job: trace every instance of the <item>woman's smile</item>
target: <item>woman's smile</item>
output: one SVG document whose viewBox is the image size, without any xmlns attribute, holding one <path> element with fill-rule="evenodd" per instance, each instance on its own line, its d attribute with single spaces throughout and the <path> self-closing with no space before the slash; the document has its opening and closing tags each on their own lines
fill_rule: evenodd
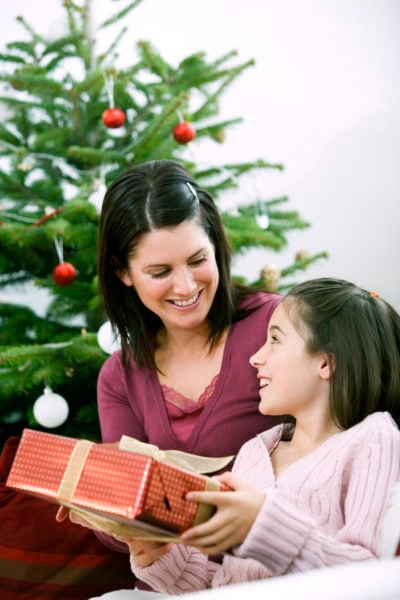
<svg viewBox="0 0 400 600">
<path fill-rule="evenodd" d="M 219 284 L 219 274 L 214 247 L 204 230 L 196 221 L 185 221 L 179 225 L 169 228 L 154 230 L 143 235 L 130 260 L 128 269 L 120 274 L 121 280 L 128 286 L 133 286 L 143 304 L 160 318 L 166 328 L 178 328 L 189 330 L 205 324 Z"/>
<path fill-rule="evenodd" d="M 199 300 L 200 294 L 202 292 L 197 292 L 195 295 L 190 298 L 186 300 L 179 300 L 177 299 L 173 300 L 169 300 L 173 305 L 182 308 L 192 307 Z"/>
</svg>

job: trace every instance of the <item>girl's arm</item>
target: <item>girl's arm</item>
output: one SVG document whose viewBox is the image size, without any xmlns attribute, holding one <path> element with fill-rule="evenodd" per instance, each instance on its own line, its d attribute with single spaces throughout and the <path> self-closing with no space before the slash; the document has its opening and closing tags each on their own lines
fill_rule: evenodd
<svg viewBox="0 0 400 600">
<path fill-rule="evenodd" d="M 129 546 L 131 551 L 130 560 L 132 571 L 137 578 L 146 583 L 154 590 L 168 594 L 181 594 L 211 587 L 211 582 L 216 571 L 221 568 L 219 564 L 208 559 L 208 557 L 192 547 L 188 547 L 178 544 L 173 544 L 166 546 L 142 546 L 140 551 L 139 548 L 142 543 L 132 540 Z"/>
<path fill-rule="evenodd" d="M 131 555 L 131 568 L 137 578 L 145 582 L 157 591 L 168 594 L 174 594 L 178 595 L 199 590 L 230 584 L 262 579 L 270 576 L 268 570 L 257 561 L 226 555 L 223 560 L 222 565 L 216 560 L 214 561 L 193 547 L 176 544 L 165 546 L 148 542 L 141 542 L 132 540 L 129 544 Z"/>
<path fill-rule="evenodd" d="M 368 438 L 353 448 L 353 458 L 348 466 L 348 470 L 338 473 L 336 490 L 332 487 L 332 495 L 335 494 L 337 500 L 327 497 L 326 502 L 327 510 L 336 512 L 333 519 L 338 522 L 338 526 L 334 528 L 332 517 L 330 525 L 321 526 L 308 514 L 296 506 L 277 489 L 271 488 L 252 528 L 243 543 L 235 552 L 237 556 L 250 557 L 261 562 L 274 575 L 305 570 L 355 561 L 377 558 L 379 550 L 379 530 L 392 487 L 400 478 L 400 438 L 399 431 L 393 427 L 386 427 L 368 431 Z M 327 532 L 330 526 L 332 533 Z"/>
</svg>

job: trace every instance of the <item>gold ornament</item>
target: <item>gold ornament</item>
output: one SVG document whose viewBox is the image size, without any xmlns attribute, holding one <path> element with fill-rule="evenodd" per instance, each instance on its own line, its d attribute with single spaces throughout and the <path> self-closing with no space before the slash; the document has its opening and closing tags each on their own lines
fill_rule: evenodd
<svg viewBox="0 0 400 600">
<path fill-rule="evenodd" d="M 300 250 L 296 253 L 295 258 L 295 260 L 298 261 L 302 261 L 306 260 L 310 257 L 310 253 L 306 250 Z M 301 267 L 301 268 L 305 269 L 306 268 L 305 266 Z"/>
<path fill-rule="evenodd" d="M 104 178 L 100 177 L 94 179 L 92 185 L 92 191 L 96 191 L 100 189 L 101 186 L 102 188 L 105 184 Z"/>
<path fill-rule="evenodd" d="M 261 279 L 264 289 L 269 292 L 272 292 L 276 291 L 281 276 L 281 272 L 278 266 L 273 264 L 271 264 L 264 267 L 261 271 Z"/>
<path fill-rule="evenodd" d="M 210 137 L 215 141 L 218 143 L 224 143 L 226 139 L 226 134 L 224 130 L 220 129 L 221 130 L 217 130 L 210 133 Z"/>
<path fill-rule="evenodd" d="M 17 165 L 18 170 L 22 171 L 23 172 L 29 172 L 33 167 L 33 165 L 27 161 L 23 161 Z"/>
</svg>

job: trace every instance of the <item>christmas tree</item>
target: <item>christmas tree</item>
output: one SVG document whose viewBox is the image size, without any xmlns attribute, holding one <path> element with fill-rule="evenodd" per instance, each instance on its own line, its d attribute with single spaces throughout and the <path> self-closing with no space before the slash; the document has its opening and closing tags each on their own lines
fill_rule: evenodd
<svg viewBox="0 0 400 600">
<path fill-rule="evenodd" d="M 40 317 L 28 306 L 0 302 L 0 442 L 13 434 L 19 435 L 24 427 L 43 429 L 50 427 L 65 435 L 99 438 L 96 404 L 96 381 L 98 372 L 110 350 L 100 345 L 99 332 L 108 322 L 98 298 L 95 260 L 99 210 L 106 186 L 122 171 L 132 165 L 155 159 L 179 160 L 217 200 L 232 191 L 240 191 L 241 178 L 252 171 L 283 168 L 281 164 L 271 164 L 261 159 L 232 164 L 200 166 L 189 149 L 193 139 L 223 143 L 228 129 L 240 122 L 240 118 L 224 120 L 220 115 L 220 98 L 240 75 L 254 64 L 252 60 L 240 61 L 235 50 L 211 61 L 202 51 L 183 58 L 176 66 L 167 63 L 150 41 L 137 41 L 134 64 L 118 67 L 118 47 L 125 32 L 124 20 L 143 0 L 130 2 L 100 26 L 98 35 L 107 28 L 116 28 L 115 36 L 108 50 L 96 56 L 96 38 L 91 32 L 90 0 L 63 0 L 68 30 L 60 37 L 50 40 L 33 29 L 23 17 L 18 17 L 23 33 L 23 39 L 9 43 L 0 56 L 3 65 L 1 102 L 8 115 L 0 127 L 0 288 L 33 283 L 36 289 L 47 289 L 49 300 L 45 315 Z M 265 247 L 277 252 L 286 245 L 288 231 L 308 227 L 296 211 L 286 209 L 287 198 L 260 198 L 221 212 L 234 252 L 242 254 L 252 247 Z M 281 270 L 266 264 L 258 282 L 242 281 L 249 284 L 263 284 L 266 289 L 281 291 L 291 285 L 290 276 L 325 254 L 311 256 L 298 255 L 294 263 Z"/>
</svg>

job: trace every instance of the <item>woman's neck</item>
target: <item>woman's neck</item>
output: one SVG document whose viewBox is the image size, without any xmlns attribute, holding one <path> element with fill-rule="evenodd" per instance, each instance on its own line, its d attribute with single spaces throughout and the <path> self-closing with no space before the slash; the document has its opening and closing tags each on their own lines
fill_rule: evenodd
<svg viewBox="0 0 400 600">
<path fill-rule="evenodd" d="M 196 402 L 215 376 L 220 372 L 223 358 L 226 335 L 222 336 L 211 352 L 207 339 L 209 332 L 204 329 L 176 335 L 168 331 L 160 332 L 158 340 L 159 345 L 155 352 L 155 359 L 158 370 L 158 377 L 160 384 L 170 387 Z"/>
<path fill-rule="evenodd" d="M 170 352 L 179 351 L 179 352 L 184 351 L 189 347 L 193 349 L 193 347 L 209 347 L 208 340 L 210 329 L 208 324 L 206 322 L 195 329 L 186 330 L 184 329 L 167 329 L 164 327 L 157 332 L 157 349 L 160 351 L 166 351 Z"/>
</svg>

